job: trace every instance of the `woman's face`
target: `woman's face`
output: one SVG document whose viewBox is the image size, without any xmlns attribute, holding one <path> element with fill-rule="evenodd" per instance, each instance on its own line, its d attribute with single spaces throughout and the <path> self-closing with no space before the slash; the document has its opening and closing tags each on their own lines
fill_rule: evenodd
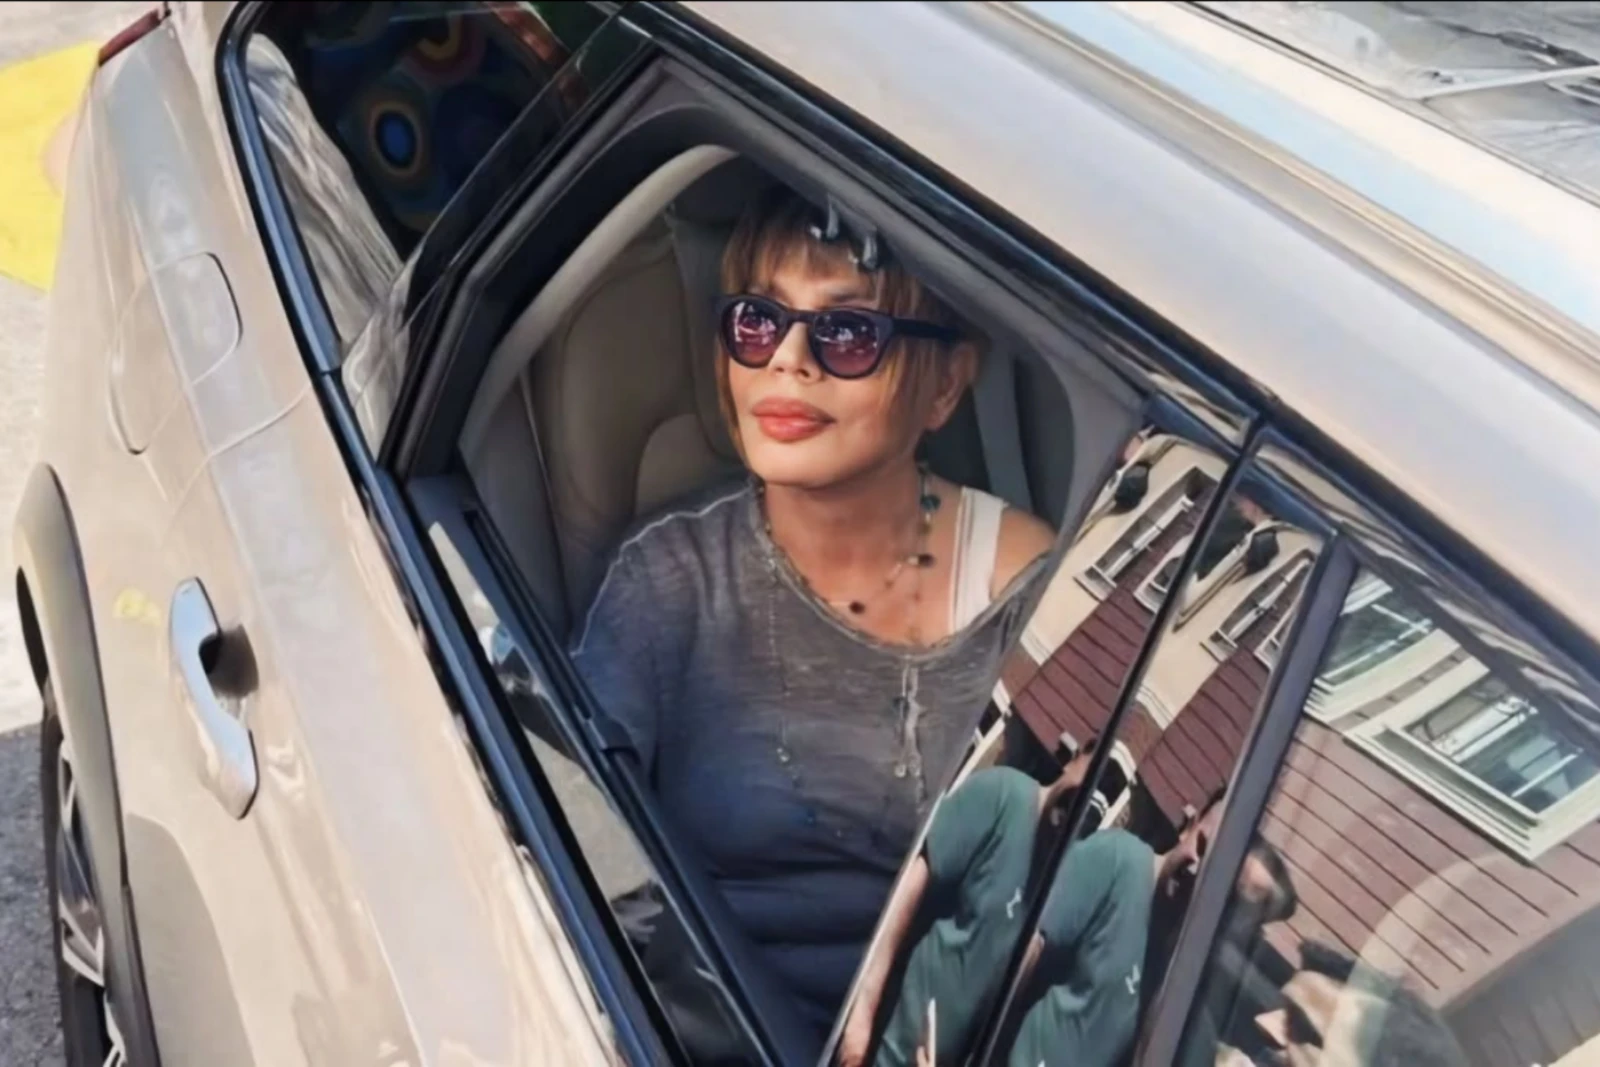
<svg viewBox="0 0 1600 1067">
<path fill-rule="evenodd" d="M 815 490 L 833 487 L 900 463 L 909 463 L 922 432 L 941 426 L 953 409 L 962 387 L 955 380 L 918 406 L 896 403 L 894 380 L 887 367 L 897 355 L 893 345 L 877 372 L 861 379 L 839 379 L 826 374 L 810 353 L 804 323 L 793 325 L 766 366 L 754 370 L 729 359 L 728 382 L 747 466 L 766 483 Z M 796 255 L 786 257 L 759 293 L 799 311 L 845 306 L 875 308 L 872 280 L 844 263 L 819 262 L 823 257 Z"/>
</svg>

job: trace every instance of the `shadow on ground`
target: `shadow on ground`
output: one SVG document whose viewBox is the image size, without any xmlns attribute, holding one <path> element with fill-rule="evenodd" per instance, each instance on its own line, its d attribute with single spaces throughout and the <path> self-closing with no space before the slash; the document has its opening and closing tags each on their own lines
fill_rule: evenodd
<svg viewBox="0 0 1600 1067">
<path fill-rule="evenodd" d="M 62 1060 L 55 993 L 47 977 L 52 973 L 42 860 L 38 787 L 39 731 L 34 727 L 0 734 L 0 1063 L 10 1067 L 60 1067 Z"/>
</svg>

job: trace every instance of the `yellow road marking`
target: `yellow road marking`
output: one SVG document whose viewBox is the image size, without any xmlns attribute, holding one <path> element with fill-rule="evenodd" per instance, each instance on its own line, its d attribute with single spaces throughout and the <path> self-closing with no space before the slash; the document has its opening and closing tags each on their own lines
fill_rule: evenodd
<svg viewBox="0 0 1600 1067">
<path fill-rule="evenodd" d="M 50 53 L 0 70 L 0 273 L 41 289 L 48 288 L 54 272 L 62 217 L 62 197 L 47 179 L 44 158 L 52 137 L 74 111 L 94 66 L 98 46 L 91 42 Z"/>
</svg>

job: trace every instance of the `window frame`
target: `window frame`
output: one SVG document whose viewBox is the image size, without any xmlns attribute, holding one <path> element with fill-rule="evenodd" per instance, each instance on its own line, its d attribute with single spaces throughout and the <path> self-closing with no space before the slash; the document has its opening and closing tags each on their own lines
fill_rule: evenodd
<svg viewBox="0 0 1600 1067">
<path fill-rule="evenodd" d="M 1275 561 L 1257 581 L 1255 586 L 1233 607 L 1222 621 L 1201 643 L 1207 652 L 1220 662 L 1226 661 L 1237 651 L 1239 638 L 1263 616 L 1273 610 L 1301 573 L 1308 573 L 1315 563 L 1316 555 L 1305 548 L 1285 554 L 1282 560 Z M 1275 661 L 1260 656 L 1261 649 L 1272 636 L 1285 630 L 1285 623 L 1292 613 L 1292 607 L 1253 651 L 1270 670 Z M 1258 530 L 1281 525 L 1277 523 L 1259 525 L 1246 535 L 1246 541 Z M 1258 593 L 1271 584 L 1265 599 L 1258 599 Z M 1228 632 L 1236 628 L 1237 634 Z"/>
<path fill-rule="evenodd" d="M 1152 570 L 1135 591 L 1135 598 L 1141 605 L 1154 612 L 1163 600 L 1171 594 L 1174 580 L 1181 571 L 1183 554 L 1187 547 L 1187 538 L 1174 547 Z M 1158 586 L 1157 581 L 1170 565 L 1174 570 L 1164 586 Z"/>
</svg>

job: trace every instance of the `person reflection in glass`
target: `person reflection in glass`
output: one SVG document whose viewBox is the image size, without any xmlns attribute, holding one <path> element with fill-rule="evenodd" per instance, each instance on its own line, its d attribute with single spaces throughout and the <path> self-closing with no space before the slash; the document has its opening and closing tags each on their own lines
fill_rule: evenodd
<svg viewBox="0 0 1600 1067">
<path fill-rule="evenodd" d="M 866 1061 L 874 1024 L 889 976 L 922 909 L 933 919 L 907 960 L 898 998 L 873 1062 L 889 1067 L 913 1064 L 926 1037 L 928 1002 L 937 1003 L 937 1056 L 948 1061 L 961 1053 L 985 1001 L 1003 973 L 1005 960 L 1022 931 L 1030 872 L 1052 838 L 1048 831 L 1062 814 L 1064 801 L 1081 786 L 1095 742 L 1085 743 L 1051 784 L 1043 785 L 1021 771 L 1002 766 L 976 771 L 937 807 L 922 849 L 898 884 L 886 914 L 884 942 L 870 957 L 841 1044 L 839 1061 L 843 1067 L 856 1067 Z"/>
<path fill-rule="evenodd" d="M 1007 1061 L 1015 1067 L 1115 1065 L 1132 1041 L 1144 999 L 1148 969 L 1164 970 L 1165 959 L 1150 960 L 1151 930 L 1174 929 L 1187 905 L 1195 875 L 1214 838 L 1221 817 L 1223 793 L 1220 789 L 1181 830 L 1174 848 L 1158 854 L 1142 838 L 1122 829 L 1106 829 L 1073 846 L 1061 865 L 1023 964 L 1024 989 L 1042 990 L 1026 1010 Z"/>
</svg>

